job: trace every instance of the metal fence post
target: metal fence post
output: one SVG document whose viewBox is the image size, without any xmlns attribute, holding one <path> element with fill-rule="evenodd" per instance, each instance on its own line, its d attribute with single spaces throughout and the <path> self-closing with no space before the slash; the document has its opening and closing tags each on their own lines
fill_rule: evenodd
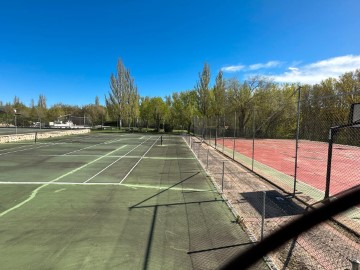
<svg viewBox="0 0 360 270">
<path fill-rule="evenodd" d="M 255 140 L 255 131 L 256 133 L 255 128 L 255 107 L 254 105 L 253 112 L 253 137 L 252 152 L 252 171 L 254 171 L 254 156 Z"/>
<path fill-rule="evenodd" d="M 215 135 L 215 149 L 217 149 L 217 144 L 218 132 L 217 128 L 218 130 L 219 121 L 218 116 L 216 116 L 216 120 Z"/>
<path fill-rule="evenodd" d="M 222 192 L 223 194 L 224 182 L 224 175 L 225 165 L 225 161 L 223 161 L 222 177 L 222 185 L 221 183 Z"/>
<path fill-rule="evenodd" d="M 199 159 L 200 157 L 200 148 L 201 140 L 198 144 L 198 155 L 197 155 Z"/>
<path fill-rule="evenodd" d="M 225 138 L 225 116 L 224 114 L 223 125 L 223 144 L 222 151 L 224 154 L 224 150 Z"/>
<path fill-rule="evenodd" d="M 207 172 L 208 170 L 209 156 L 209 149 L 207 149 L 207 156 L 206 167 Z"/>
<path fill-rule="evenodd" d="M 337 128 L 330 128 L 329 132 L 328 145 L 328 153 L 327 168 L 326 181 L 325 194 L 324 199 L 328 198 L 330 194 L 330 184 L 331 172 L 332 158 L 333 146 L 334 136 L 337 130 L 335 129 Z"/>
<path fill-rule="evenodd" d="M 235 148 L 236 142 L 235 143 L 236 138 L 235 140 L 236 136 L 236 112 L 235 110 L 234 125 L 234 134 L 233 149 L 233 161 L 235 158 Z"/>
<path fill-rule="evenodd" d="M 298 147 L 299 138 L 300 120 L 300 91 L 301 87 L 299 87 L 298 90 L 297 110 L 297 122 L 296 137 L 295 156 L 294 180 L 293 193 L 293 197 L 295 197 L 296 189 L 297 175 L 297 171 L 298 151 L 299 145 Z"/>
<path fill-rule="evenodd" d="M 263 197 L 262 214 L 261 231 L 261 240 L 263 240 L 264 236 L 264 227 L 266 211 L 266 191 L 263 191 Z"/>
<path fill-rule="evenodd" d="M 350 260 L 350 261 L 352 265 L 352 266 L 351 270 L 359 270 L 360 268 L 359 269 L 360 261 L 359 260 L 353 259 L 354 260 Z"/>
</svg>

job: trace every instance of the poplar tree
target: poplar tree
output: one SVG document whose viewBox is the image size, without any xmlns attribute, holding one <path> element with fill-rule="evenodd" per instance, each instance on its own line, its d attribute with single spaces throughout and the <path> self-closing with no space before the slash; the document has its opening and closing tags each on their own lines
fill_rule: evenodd
<svg viewBox="0 0 360 270">
<path fill-rule="evenodd" d="M 130 70 L 125 67 L 120 58 L 117 65 L 117 73 L 110 76 L 110 90 L 107 97 L 105 95 L 106 106 L 110 114 L 114 117 L 116 117 L 119 124 L 119 129 L 121 129 L 123 120 L 127 119 L 129 124 L 138 116 L 139 112 L 139 97 L 137 87 L 131 75 Z"/>
<path fill-rule="evenodd" d="M 203 70 L 199 75 L 199 80 L 196 85 L 195 88 L 197 94 L 196 105 L 197 103 L 197 108 L 203 119 L 202 135 L 204 138 L 205 127 L 205 123 L 210 115 L 211 102 L 209 86 L 210 80 L 210 69 L 209 65 L 205 62 L 203 69 Z"/>
</svg>

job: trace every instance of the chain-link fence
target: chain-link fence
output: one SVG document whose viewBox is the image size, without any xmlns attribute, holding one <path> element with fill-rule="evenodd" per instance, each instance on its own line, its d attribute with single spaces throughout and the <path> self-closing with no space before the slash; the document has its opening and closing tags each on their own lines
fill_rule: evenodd
<svg viewBox="0 0 360 270">
<path fill-rule="evenodd" d="M 196 138 L 188 136 L 187 142 L 221 193 L 237 217 L 237 221 L 247 232 L 254 242 L 260 241 L 264 238 L 307 211 L 310 207 L 292 198 L 292 194 L 276 187 L 237 163 L 232 161 L 232 157 L 224 156 L 222 151 L 216 151 L 214 147 L 202 142 L 201 138 Z M 274 269 L 351 269 L 351 259 L 360 258 L 359 236 L 349 232 L 331 221 L 321 224 L 294 239 L 269 255 L 267 259 L 270 266 Z M 352 228 L 359 232 L 359 226 Z"/>
<path fill-rule="evenodd" d="M 265 107 L 254 102 L 242 111 L 228 112 L 224 115 L 207 118 L 194 117 L 194 133 L 216 151 L 193 149 L 205 166 L 213 175 L 216 182 L 232 202 L 241 205 L 237 211 L 248 228 L 258 227 L 261 222 L 263 203 L 266 210 L 273 209 L 266 212 L 264 222 L 264 235 L 277 229 L 303 211 L 289 199 L 295 197 L 309 206 L 359 185 L 360 181 L 360 128 L 348 126 L 336 129 L 331 139 L 332 147 L 329 148 L 329 133 L 332 128 L 349 124 L 350 103 L 360 102 L 360 91 L 320 97 L 310 96 L 306 88 L 294 92 L 291 98 L 291 102 L 279 101 L 279 104 L 270 104 Z M 288 252 L 294 254 L 304 252 L 310 256 L 309 261 L 316 255 L 316 263 L 309 265 L 318 265 L 320 269 L 345 269 L 352 257 L 359 259 L 360 207 L 355 207 L 334 218 L 331 224 L 323 224 L 301 236 L 292 244 L 288 244 Z M 248 175 L 250 170 L 279 188 L 276 192 L 263 187 L 264 181 L 257 182 Z M 230 167 L 230 163 L 223 163 L 220 153 L 246 167 L 248 171 L 241 171 Z M 282 264 L 295 264 L 300 269 L 304 268 L 292 261 L 288 261 L 283 249 Z M 343 226 L 352 233 L 348 235 L 338 231 L 334 226 Z M 256 240 L 261 238 L 260 229 L 250 229 Z"/>
</svg>

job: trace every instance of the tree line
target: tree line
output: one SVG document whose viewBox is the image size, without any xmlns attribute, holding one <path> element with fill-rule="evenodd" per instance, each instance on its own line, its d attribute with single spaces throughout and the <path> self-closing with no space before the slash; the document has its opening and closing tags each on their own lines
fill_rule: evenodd
<svg viewBox="0 0 360 270">
<path fill-rule="evenodd" d="M 211 73 L 210 66 L 205 63 L 194 85 L 193 89 L 175 92 L 165 98 L 159 97 L 140 96 L 137 87 L 129 69 L 128 70 L 119 58 L 117 65 L 116 73 L 110 75 L 109 86 L 109 91 L 105 96 L 105 106 L 100 105 L 99 98 L 95 97 L 95 103 L 81 107 L 67 105 L 59 103 L 47 108 L 45 95 L 40 95 L 36 104 L 33 100 L 29 107 L 25 106 L 18 97 L 14 97 L 13 103 L 0 104 L 0 108 L 4 113 L 0 114 L 0 123 L 7 124 L 13 123 L 14 108 L 25 119 L 41 119 L 42 122 L 53 121 L 62 115 L 86 116 L 93 126 L 107 124 L 122 128 L 138 127 L 138 128 L 170 131 L 174 129 L 193 131 L 195 122 L 202 136 L 215 136 L 217 132 L 226 133 L 230 136 L 235 130 L 236 136 L 247 137 L 253 136 L 267 138 L 294 138 L 297 129 L 298 109 L 298 101 L 300 101 L 300 112 L 299 122 L 301 138 L 313 140 L 326 140 L 328 129 L 332 126 L 347 122 L 351 103 L 360 103 L 360 70 L 345 73 L 338 78 L 329 78 L 315 85 L 279 84 L 266 77 L 256 76 L 243 81 L 236 78 L 224 79 L 222 71 L 217 72 L 213 85 L 211 85 Z"/>
</svg>

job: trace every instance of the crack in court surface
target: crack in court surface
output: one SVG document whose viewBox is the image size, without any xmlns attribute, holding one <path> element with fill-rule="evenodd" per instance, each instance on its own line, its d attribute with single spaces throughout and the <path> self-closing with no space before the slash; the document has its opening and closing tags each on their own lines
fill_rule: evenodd
<svg viewBox="0 0 360 270">
<path fill-rule="evenodd" d="M 47 186 L 51 183 L 53 183 L 61 179 L 78 171 L 88 166 L 93 163 L 98 161 L 107 156 L 125 147 L 127 145 L 124 145 L 100 157 L 81 166 L 73 170 L 54 179 L 46 183 L 32 191 L 31 195 L 26 199 L 18 204 L 0 213 L 0 217 L 1 217 L 19 208 L 24 205 L 28 202 L 35 198 L 37 193 L 43 188 Z"/>
</svg>

